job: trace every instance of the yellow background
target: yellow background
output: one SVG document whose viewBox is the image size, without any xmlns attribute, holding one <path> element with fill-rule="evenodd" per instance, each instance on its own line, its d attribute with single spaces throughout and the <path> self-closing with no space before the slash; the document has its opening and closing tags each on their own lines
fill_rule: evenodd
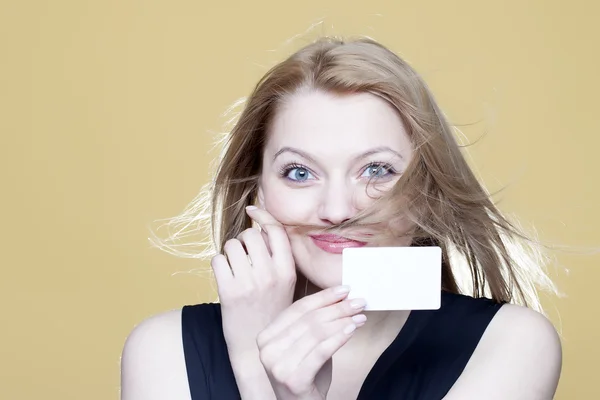
<svg viewBox="0 0 600 400">
<path fill-rule="evenodd" d="M 347 1 L 142 1 L 127 0 L 4 1 L 0 6 L 0 103 L 2 216 L 1 259 L 0 399 L 114 399 L 118 397 L 120 352 L 125 339 L 136 323 L 153 314 L 214 298 L 209 280 L 190 274 L 172 274 L 208 265 L 194 260 L 178 259 L 148 246 L 148 226 L 156 219 L 177 215 L 196 194 L 208 177 L 212 138 L 223 126 L 222 112 L 237 98 L 247 95 L 265 69 L 320 33 L 369 35 L 383 42 L 408 60 L 424 75 L 453 123 L 462 124 L 465 135 L 473 141 L 487 131 L 485 138 L 469 148 L 472 160 L 491 191 L 509 185 L 499 198 L 502 209 L 535 226 L 543 239 L 569 245 L 594 246 L 600 244 L 599 131 L 600 59 L 597 52 L 600 28 L 596 20 L 600 10 L 596 2 L 580 0 L 496 1 L 375 1 L 351 3 Z M 596 307 L 599 257 L 557 253 L 557 269 L 553 275 L 568 298 L 544 302 L 553 321 L 563 331 L 564 369 L 557 399 L 600 399 L 598 372 L 600 324 Z M 324 21 L 305 36 L 285 43 L 317 21 Z"/>
</svg>

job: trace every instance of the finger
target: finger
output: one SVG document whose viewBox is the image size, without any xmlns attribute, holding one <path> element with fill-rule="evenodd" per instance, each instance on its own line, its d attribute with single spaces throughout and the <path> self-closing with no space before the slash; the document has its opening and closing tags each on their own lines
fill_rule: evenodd
<svg viewBox="0 0 600 400">
<path fill-rule="evenodd" d="M 257 336 L 257 344 L 261 347 L 278 335 L 295 322 L 306 314 L 317 309 L 325 307 L 340 301 L 348 295 L 350 288 L 346 286 L 337 286 L 339 287 L 329 288 L 303 298 L 297 301 L 278 315 L 278 317 L 263 331 Z"/>
<path fill-rule="evenodd" d="M 233 274 L 228 262 L 225 256 L 221 254 L 218 254 L 211 259 L 211 265 L 218 285 L 221 285 L 227 282 L 233 278 Z"/>
<path fill-rule="evenodd" d="M 236 239 L 230 239 L 225 243 L 224 248 L 225 255 L 226 255 L 234 277 L 237 278 L 244 278 L 249 276 L 252 268 L 248 259 L 248 256 L 243 247 L 240 241 Z"/>
<path fill-rule="evenodd" d="M 266 232 L 273 259 L 278 267 L 282 268 L 283 274 L 295 273 L 294 268 L 294 263 L 291 248 L 287 234 L 282 224 L 278 221 L 267 211 L 253 206 L 250 206 L 246 208 L 248 214 L 252 220 L 259 224 L 262 230 Z"/>
<path fill-rule="evenodd" d="M 295 342 L 305 335 L 311 332 L 318 337 L 319 333 L 323 326 L 339 321 L 343 321 L 352 318 L 364 310 L 366 303 L 360 299 L 346 300 L 313 311 L 306 314 L 298 320 L 288 326 L 279 333 L 270 339 L 269 346 L 276 342 L 282 351 L 290 347 L 295 346 Z M 354 321 L 358 323 L 366 318 L 363 314 Z M 325 337 L 320 338 L 325 340 Z"/>
<path fill-rule="evenodd" d="M 362 322 L 358 324 L 348 317 L 328 323 L 318 325 L 302 336 L 290 346 L 283 347 L 283 341 L 269 344 L 267 355 L 262 352 L 261 357 L 266 366 L 269 366 L 273 375 L 285 380 L 287 385 L 296 386 L 301 386 L 299 380 L 306 380 L 302 383 L 312 382 L 320 369 L 347 340 L 358 326 L 362 326 L 367 318 L 362 315 Z M 308 364 L 321 362 L 315 372 L 303 365 L 310 357 L 315 358 L 315 351 L 320 355 Z M 340 331 L 347 337 L 346 341 L 335 341 L 340 347 L 334 347 L 327 343 L 333 339 L 339 339 Z M 323 350 L 329 350 L 322 353 Z M 305 372 L 301 372 L 303 368 Z"/>
<path fill-rule="evenodd" d="M 358 327 L 354 322 L 348 322 L 339 332 L 339 330 L 331 337 L 323 341 L 313 348 L 308 354 L 300 363 L 295 372 L 299 377 L 304 376 L 316 377 L 319 371 L 328 360 L 332 358 L 335 353 L 348 342 Z"/>
<path fill-rule="evenodd" d="M 271 259 L 265 242 L 260 232 L 257 229 L 251 228 L 242 232 L 238 237 L 238 239 L 245 248 L 247 253 L 249 255 L 254 271 L 263 272 L 268 269 L 268 268 L 271 263 Z"/>
<path fill-rule="evenodd" d="M 360 298 L 354 299 L 347 299 L 313 311 L 305 315 L 302 319 L 306 321 L 307 324 L 320 324 L 330 322 L 355 315 L 363 311 L 366 306 L 365 300 Z"/>
<path fill-rule="evenodd" d="M 267 234 L 266 231 L 265 231 L 261 229 L 260 231 L 261 235 L 269 253 L 269 256 L 272 257 L 272 251 L 271 251 L 269 239 Z"/>
</svg>

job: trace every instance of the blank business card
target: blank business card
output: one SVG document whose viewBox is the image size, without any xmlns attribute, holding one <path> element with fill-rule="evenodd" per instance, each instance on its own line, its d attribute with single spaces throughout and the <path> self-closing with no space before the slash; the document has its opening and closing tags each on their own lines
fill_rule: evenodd
<svg viewBox="0 0 600 400">
<path fill-rule="evenodd" d="M 439 309 L 441 305 L 441 291 L 442 253 L 440 247 L 363 247 L 344 249 L 342 254 L 343 262 L 342 285 L 349 285 L 351 290 L 348 298 L 364 298 L 367 303 L 365 310 L 426 310 Z"/>
</svg>

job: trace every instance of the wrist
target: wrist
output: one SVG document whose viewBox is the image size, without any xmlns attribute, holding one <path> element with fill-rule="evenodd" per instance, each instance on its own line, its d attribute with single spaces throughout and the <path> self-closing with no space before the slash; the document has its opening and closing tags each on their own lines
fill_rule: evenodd
<svg viewBox="0 0 600 400">
<path fill-rule="evenodd" d="M 256 347 L 255 351 L 246 351 L 239 353 L 230 354 L 230 360 L 232 368 L 240 394 L 243 400 L 277 400 L 263 365 L 259 357 L 258 349 Z"/>
</svg>

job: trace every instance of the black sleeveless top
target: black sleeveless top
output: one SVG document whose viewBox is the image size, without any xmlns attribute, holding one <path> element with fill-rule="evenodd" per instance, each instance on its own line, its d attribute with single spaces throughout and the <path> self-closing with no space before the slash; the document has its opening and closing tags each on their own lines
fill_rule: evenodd
<svg viewBox="0 0 600 400">
<path fill-rule="evenodd" d="M 443 398 L 460 376 L 484 332 L 501 305 L 485 298 L 475 299 L 471 297 L 443 292 L 440 310 L 412 311 L 398 335 L 376 362 L 366 378 L 359 393 L 358 400 L 376 399 L 439 400 Z M 184 305 L 182 312 L 182 337 L 187 371 L 192 400 L 221 400 L 240 399 L 223 334 L 220 304 Z"/>
</svg>

